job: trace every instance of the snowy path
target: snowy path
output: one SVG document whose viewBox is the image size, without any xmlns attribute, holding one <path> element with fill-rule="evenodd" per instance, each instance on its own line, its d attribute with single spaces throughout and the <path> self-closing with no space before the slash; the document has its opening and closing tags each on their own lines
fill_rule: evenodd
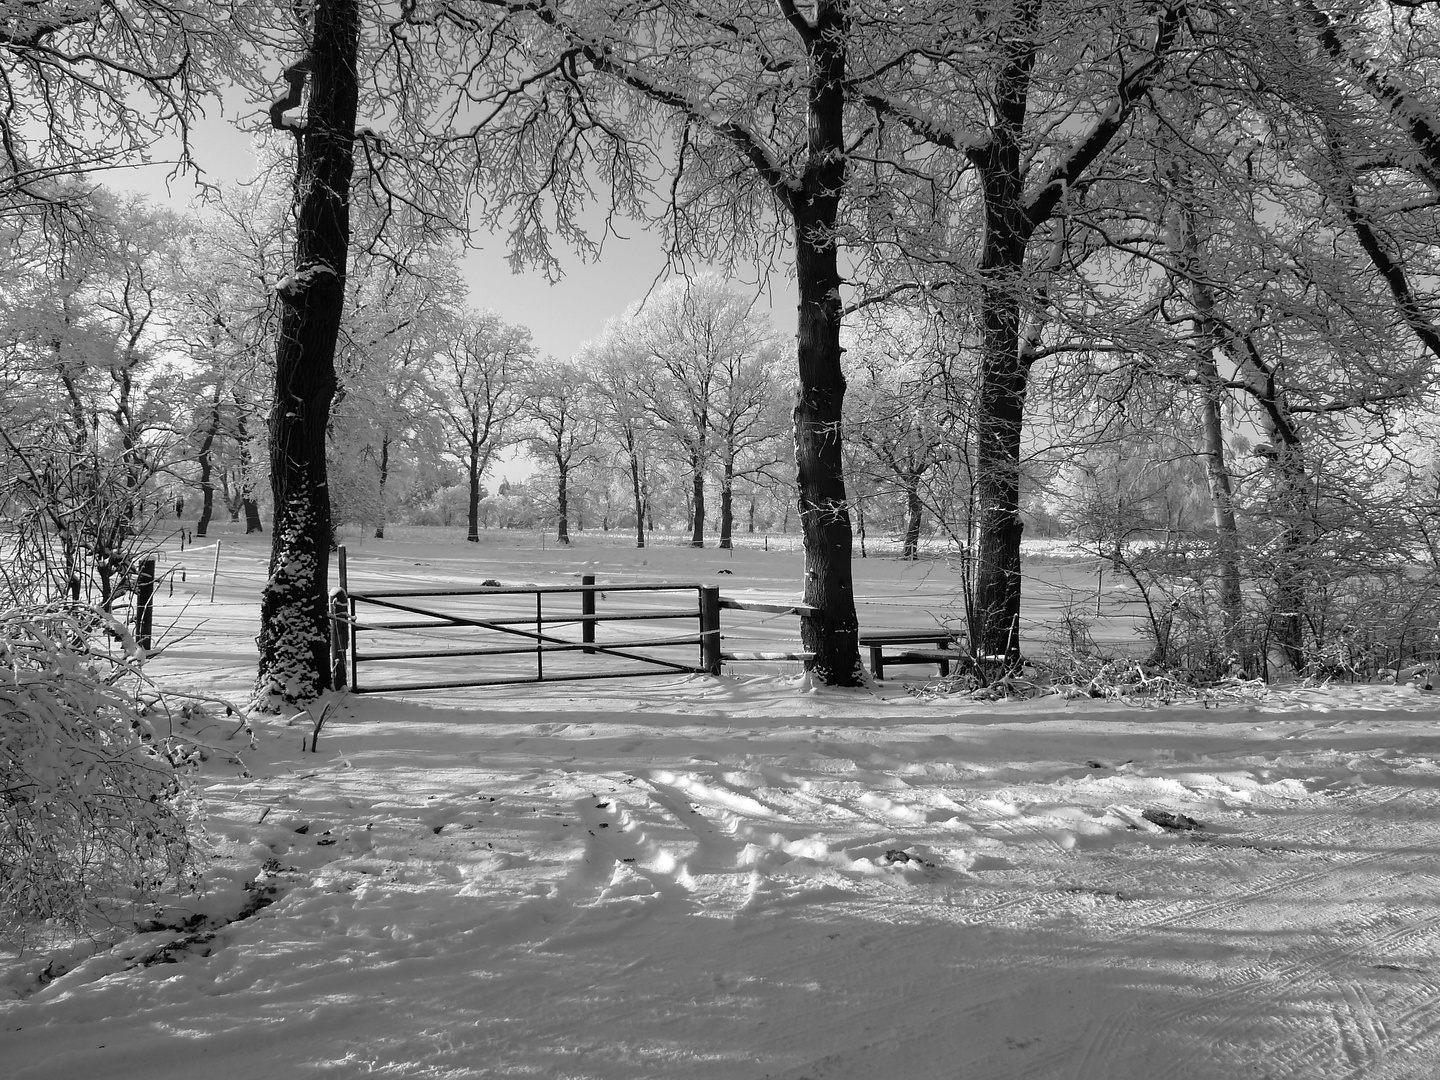
<svg viewBox="0 0 1440 1080">
<path fill-rule="evenodd" d="M 204 955 L 95 979 L 83 967 L 0 1009 L 0 1049 L 11 1077 L 327 1075 L 621 1077 L 1094 1077 L 1427 1077 L 1440 1059 L 1440 781 L 1431 697 L 1403 689 L 1326 692 L 1319 708 L 1140 711 L 1091 703 L 956 707 L 893 693 L 810 692 L 791 680 L 689 678 L 625 685 L 560 702 L 515 689 L 480 711 L 451 702 L 351 701 L 325 731 L 318 756 L 299 753 L 299 728 L 270 727 L 253 779 L 215 772 L 208 783 L 222 890 L 276 859 L 277 903 L 221 932 Z M 1140 815 L 1158 807 L 1203 821 L 1199 835 L 1162 830 Z"/>
</svg>

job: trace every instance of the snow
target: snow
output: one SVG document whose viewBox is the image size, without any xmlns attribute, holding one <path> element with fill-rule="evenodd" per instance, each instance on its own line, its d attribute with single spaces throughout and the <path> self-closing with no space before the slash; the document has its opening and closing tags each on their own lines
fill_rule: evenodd
<svg viewBox="0 0 1440 1080">
<path fill-rule="evenodd" d="M 253 753 L 218 720 L 208 737 L 245 758 L 212 755 L 203 776 L 212 864 L 199 897 L 176 897 L 164 921 L 199 912 L 203 931 L 159 930 L 0 960 L 0 1070 L 6 1078 L 326 1076 L 620 1078 L 1234 1078 L 1427 1078 L 1440 1073 L 1440 770 L 1439 697 L 1409 685 L 1290 688 L 1226 702 L 1141 708 L 1115 701 L 976 702 L 917 692 L 924 668 L 858 691 L 815 688 L 794 670 L 750 665 L 717 679 L 694 675 L 340 698 L 311 753 L 301 751 L 312 722 L 257 718 Z M 570 551 L 487 537 L 479 546 L 410 536 L 350 547 L 350 583 L 572 582 L 582 572 L 608 580 L 718 580 L 725 592 L 794 599 L 802 559 L 795 551 L 631 550 L 583 534 Z M 253 679 L 255 614 L 267 546 L 227 535 L 216 603 L 208 604 L 211 551 L 168 555 L 196 560 L 154 621 L 191 632 L 153 663 L 157 673 L 192 691 L 242 698 Z M 945 610 L 954 581 L 944 563 L 856 562 L 866 624 L 927 626 Z M 1145 812 L 1187 815 L 1200 829 L 1162 829 Z"/>
</svg>

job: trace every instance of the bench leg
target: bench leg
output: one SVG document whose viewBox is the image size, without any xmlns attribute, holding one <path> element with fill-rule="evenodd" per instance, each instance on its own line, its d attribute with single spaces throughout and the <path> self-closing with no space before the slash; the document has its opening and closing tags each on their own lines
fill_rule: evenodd
<svg viewBox="0 0 1440 1080">
<path fill-rule="evenodd" d="M 869 647 L 872 675 L 876 680 L 883 679 L 883 651 L 882 647 L 874 646 Z"/>
</svg>

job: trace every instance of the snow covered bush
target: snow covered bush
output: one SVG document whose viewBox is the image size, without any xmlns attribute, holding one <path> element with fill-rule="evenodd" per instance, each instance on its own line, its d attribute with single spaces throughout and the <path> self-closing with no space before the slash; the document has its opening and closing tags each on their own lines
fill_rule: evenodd
<svg viewBox="0 0 1440 1080">
<path fill-rule="evenodd" d="M 189 750 L 153 725 L 155 698 L 138 667 L 140 652 L 122 626 L 101 612 L 81 607 L 54 606 L 37 609 L 0 611 L 0 924 L 15 929 L 50 919 L 79 930 L 117 908 L 143 900 L 162 886 L 188 882 L 194 871 L 192 839 L 200 823 L 188 778 Z"/>
</svg>

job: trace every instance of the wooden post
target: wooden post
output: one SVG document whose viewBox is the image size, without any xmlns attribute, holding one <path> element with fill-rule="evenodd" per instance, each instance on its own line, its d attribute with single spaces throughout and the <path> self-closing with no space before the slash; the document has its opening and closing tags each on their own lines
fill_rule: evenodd
<svg viewBox="0 0 1440 1080">
<path fill-rule="evenodd" d="M 594 586 L 596 577 L 592 574 L 582 575 L 581 581 L 584 589 L 581 595 L 582 623 L 582 643 L 593 644 L 595 640 L 595 630 L 596 596 Z M 593 654 L 595 650 L 589 648 L 582 650 L 588 654 Z"/>
<path fill-rule="evenodd" d="M 543 641 L 541 637 L 543 635 L 542 594 L 538 589 L 536 593 L 536 646 L 537 680 L 543 681 Z"/>
<path fill-rule="evenodd" d="M 718 676 L 721 672 L 721 645 L 719 589 L 715 587 L 703 587 L 699 588 L 700 666 L 706 673 Z"/>
<path fill-rule="evenodd" d="M 218 577 L 218 569 L 220 558 L 221 543 L 217 539 L 214 563 L 212 574 L 212 584 L 210 592 L 209 602 L 214 603 L 216 584 Z"/>
<path fill-rule="evenodd" d="M 338 586 L 330 592 L 331 661 L 332 667 L 332 688 L 336 690 L 346 689 L 347 682 L 353 686 L 355 680 L 354 645 L 348 589 L 347 551 L 345 545 L 338 545 L 336 550 Z"/>
<path fill-rule="evenodd" d="M 330 590 L 330 649 L 332 688 L 336 690 L 346 689 L 349 666 L 346 655 L 350 650 L 350 626 L 348 597 L 343 586 Z"/>
<path fill-rule="evenodd" d="M 137 602 L 135 616 L 135 634 L 138 646 L 148 651 L 152 647 L 155 559 L 147 559 L 140 564 L 136 585 Z"/>
</svg>

